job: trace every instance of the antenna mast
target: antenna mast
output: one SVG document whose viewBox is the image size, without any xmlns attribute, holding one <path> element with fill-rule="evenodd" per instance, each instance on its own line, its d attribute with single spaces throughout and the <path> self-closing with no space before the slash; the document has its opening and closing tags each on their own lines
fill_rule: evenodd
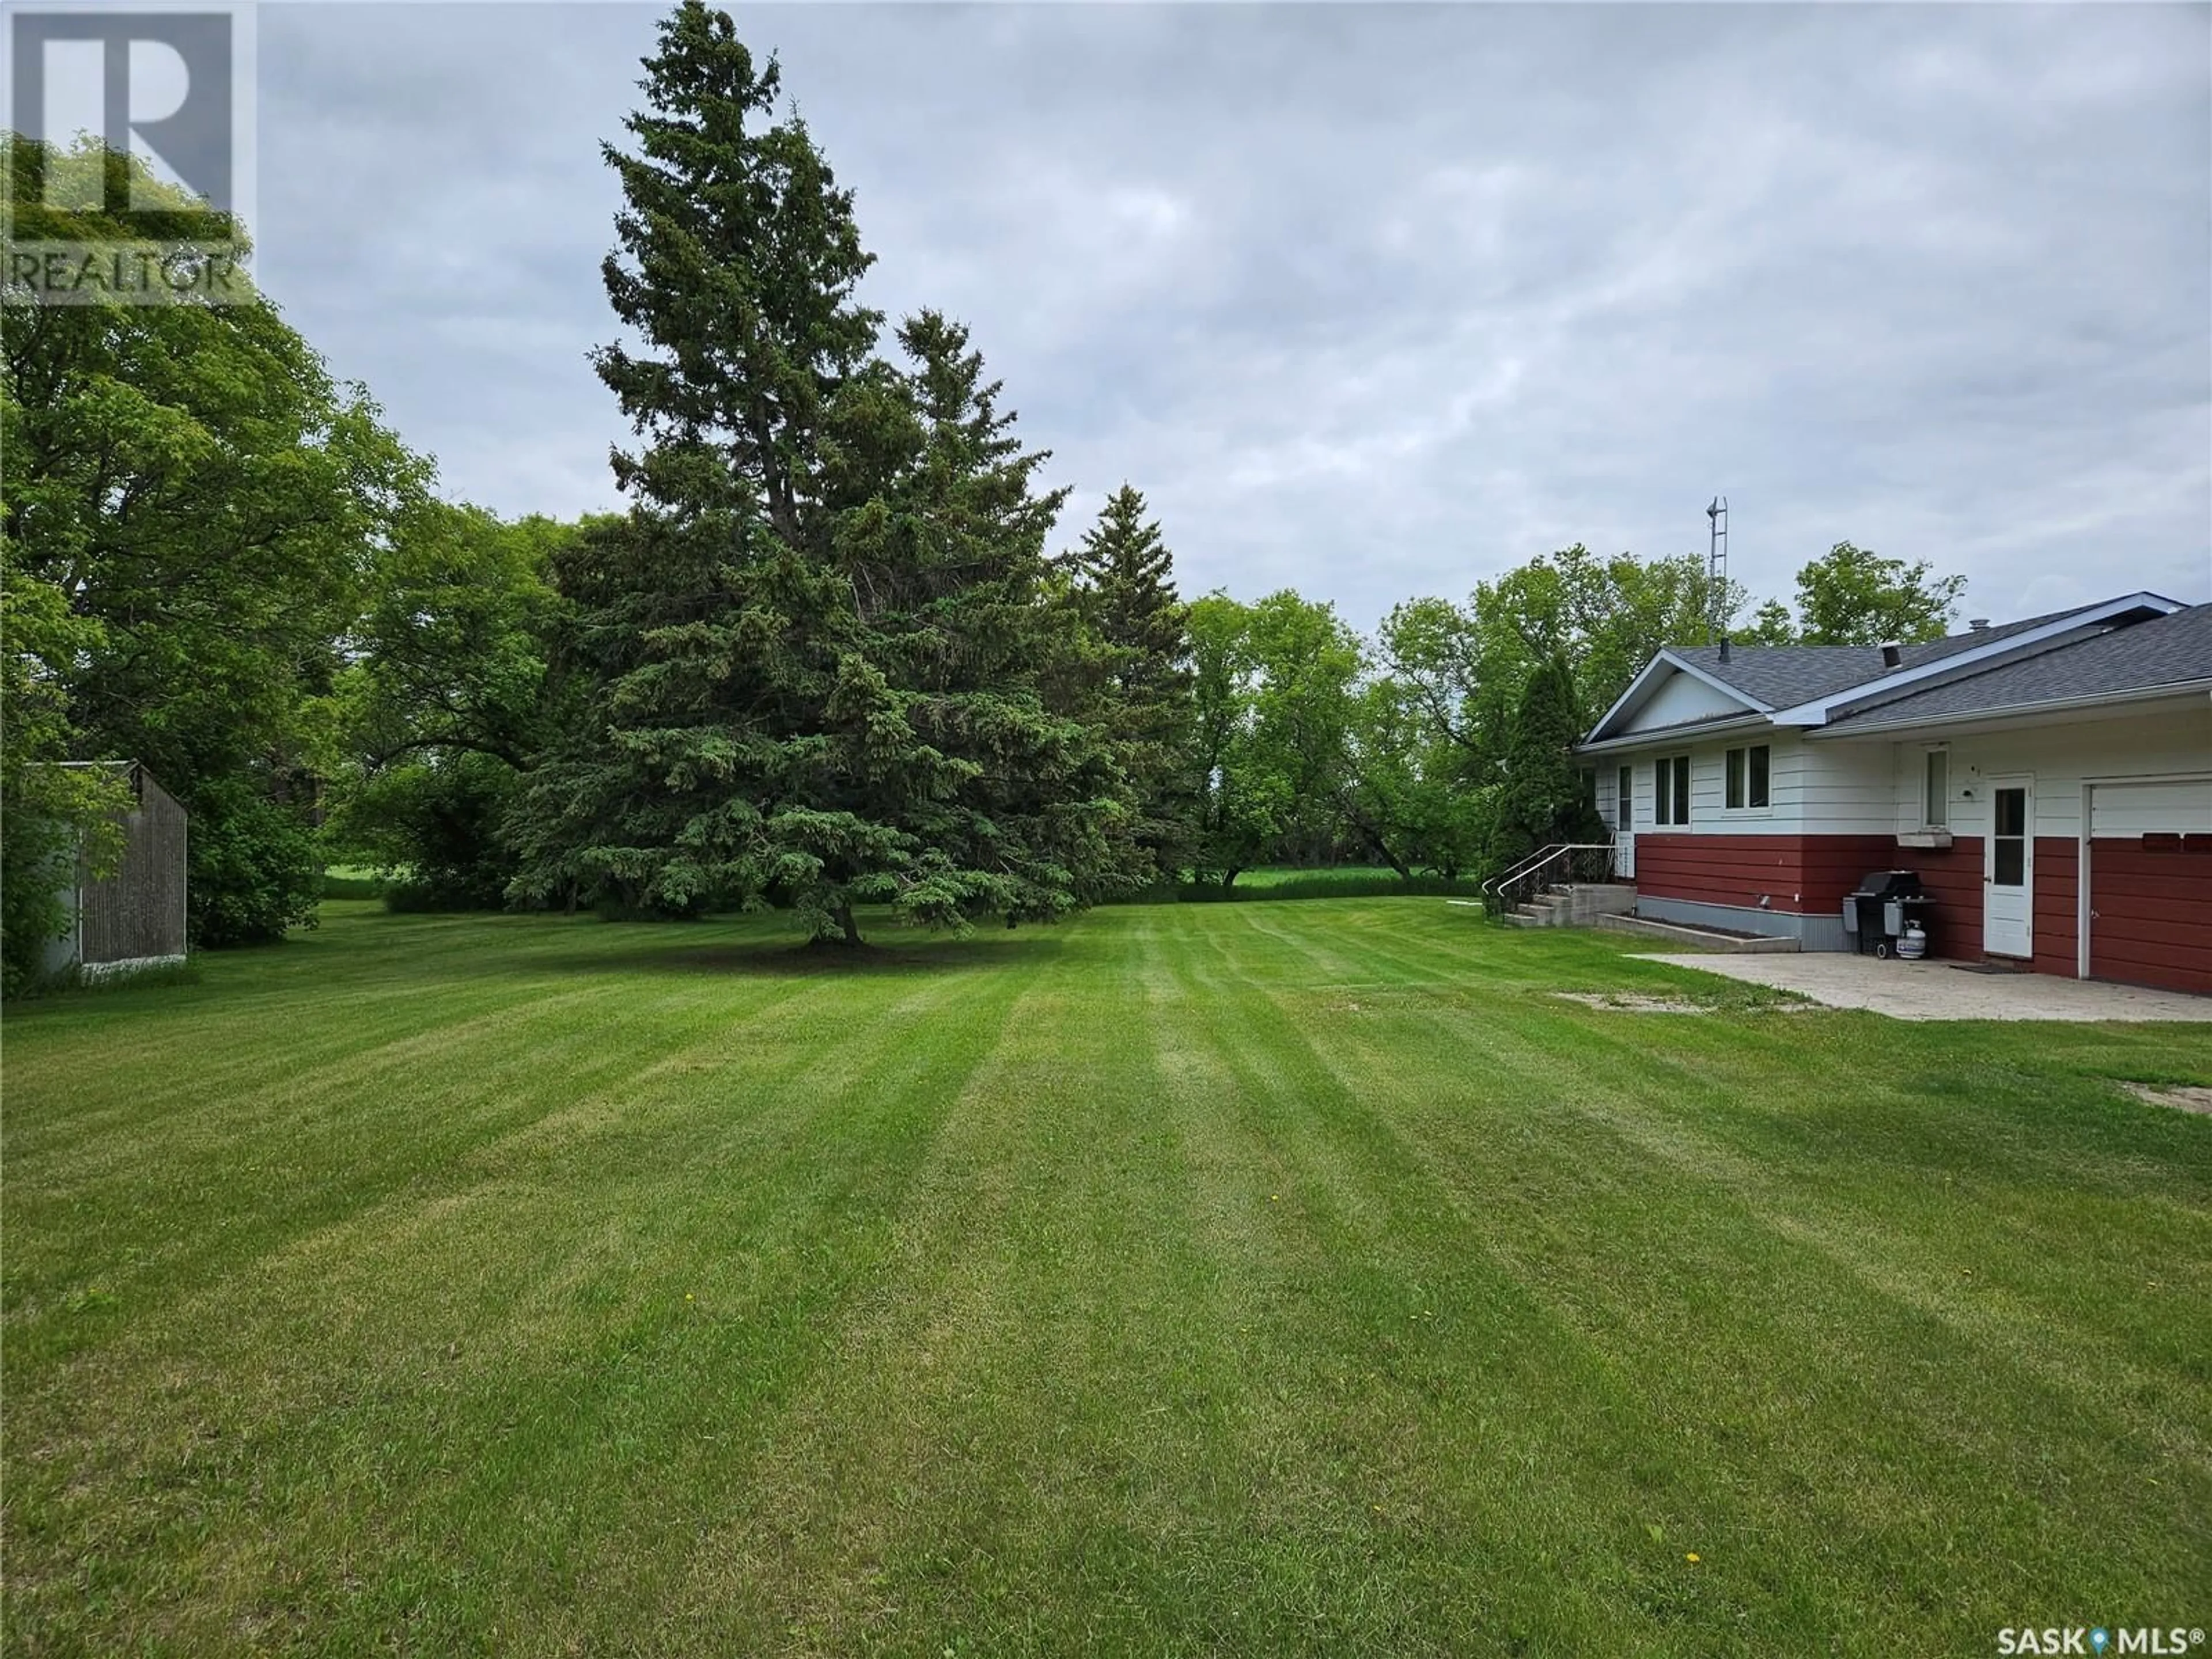
<svg viewBox="0 0 2212 1659">
<path fill-rule="evenodd" d="M 1708 644 L 1720 638 L 1725 617 L 1728 576 L 1728 503 L 1725 497 L 1717 495 L 1706 510 L 1710 526 L 1708 566 Z"/>
</svg>

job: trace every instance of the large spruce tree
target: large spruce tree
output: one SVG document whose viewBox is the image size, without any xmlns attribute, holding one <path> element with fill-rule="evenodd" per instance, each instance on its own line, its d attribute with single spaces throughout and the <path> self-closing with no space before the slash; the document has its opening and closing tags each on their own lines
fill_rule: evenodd
<svg viewBox="0 0 2212 1659">
<path fill-rule="evenodd" d="M 1126 482 L 1109 497 L 1097 520 L 1062 562 L 1072 580 L 1076 604 L 1099 651 L 1096 718 L 1109 737 L 1133 793 L 1136 813 L 1130 834 L 1152 866 L 1149 875 L 1172 879 L 1192 858 L 1198 811 L 1192 657 L 1188 606 L 1178 599 L 1171 557 L 1142 494 Z"/>
<path fill-rule="evenodd" d="M 1043 453 L 1023 451 L 962 329 L 926 313 L 899 331 L 900 363 L 874 355 L 881 319 L 854 298 L 867 264 L 845 192 L 796 117 L 780 113 L 777 65 L 757 66 L 726 15 L 690 0 L 665 22 L 644 83 L 650 107 L 629 121 L 638 153 L 607 149 L 627 198 L 605 276 L 613 307 L 636 342 L 603 349 L 597 365 L 643 441 L 614 465 L 635 505 L 627 520 L 586 537 L 556 563 L 555 580 L 572 608 L 556 652 L 553 695 L 574 709 L 567 737 L 538 771 L 514 819 L 526 896 L 683 912 L 716 903 L 788 903 L 815 938 L 857 942 L 856 902 L 886 902 L 918 923 L 960 926 L 979 915 L 1048 918 L 1081 902 L 1127 814 L 1126 787 L 1103 739 L 1046 703 L 1056 653 L 1073 648 L 1063 615 L 1044 602 L 1044 539 L 1061 500 L 1034 485 Z"/>
</svg>

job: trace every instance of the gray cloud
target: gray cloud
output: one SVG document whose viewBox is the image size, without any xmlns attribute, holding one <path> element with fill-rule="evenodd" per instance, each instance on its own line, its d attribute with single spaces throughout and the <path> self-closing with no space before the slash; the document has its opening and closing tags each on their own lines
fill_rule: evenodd
<svg viewBox="0 0 2212 1659">
<path fill-rule="evenodd" d="M 1368 624 L 1398 598 L 1446 592 L 1569 541 L 1652 554 L 1701 548 L 1709 494 L 1732 498 L 1735 574 L 1760 592 L 1787 592 L 1794 568 L 1839 538 L 1967 573 L 1974 611 L 2004 617 L 2140 586 L 2212 597 L 2212 16 L 2200 8 L 943 7 L 744 8 L 747 40 L 781 52 L 787 85 L 859 205 L 874 302 L 896 313 L 927 302 L 965 319 L 1074 500 L 1063 536 L 1125 477 L 1152 495 L 1190 591 L 1297 586 Z M 450 489 L 509 513 L 611 506 L 605 453 L 623 434 L 584 356 L 611 327 L 597 279 L 616 197 L 597 145 L 619 135 L 656 15 L 646 6 L 265 6 L 260 24 L 263 254 L 269 287 L 341 373 L 368 381 L 409 440 L 437 453 Z"/>
</svg>

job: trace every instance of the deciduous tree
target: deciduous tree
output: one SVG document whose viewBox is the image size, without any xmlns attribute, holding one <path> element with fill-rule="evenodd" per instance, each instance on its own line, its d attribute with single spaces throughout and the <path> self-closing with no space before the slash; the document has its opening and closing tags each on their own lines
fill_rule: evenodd
<svg viewBox="0 0 2212 1659">
<path fill-rule="evenodd" d="M 1469 752 L 1449 739 L 1443 725 L 1434 718 L 1421 690 L 1393 674 L 1370 676 L 1358 690 L 1351 704 L 1350 760 L 1340 799 L 1345 822 L 1371 855 L 1405 877 L 1425 868 L 1450 878 L 1477 862 L 1482 851 L 1486 792 Z"/>
<path fill-rule="evenodd" d="M 98 647 L 97 622 L 73 615 L 59 586 L 18 567 L 14 541 L 0 534 L 0 997 L 16 998 L 40 983 L 45 950 L 69 925 L 64 891 L 79 858 L 97 873 L 118 849 L 114 816 L 128 806 L 127 793 L 112 773 L 60 765 L 72 753 L 67 690 L 58 665 L 70 665 Z"/>
<path fill-rule="evenodd" d="M 1943 637 L 1955 616 L 1966 583 L 1963 575 L 1936 576 L 1930 563 L 1883 557 L 1844 540 L 1797 573 L 1796 596 L 1800 642 L 1811 645 L 1871 645 L 1887 641 L 1921 642 Z"/>
<path fill-rule="evenodd" d="M 1351 774 L 1354 690 L 1365 663 L 1361 641 L 1330 605 L 1285 590 L 1267 595 L 1250 608 L 1246 627 L 1246 650 L 1255 675 L 1251 690 L 1251 754 L 1256 768 L 1281 780 L 1285 804 L 1280 830 L 1281 850 L 1294 863 L 1318 862 L 1333 850 L 1343 829 L 1341 800 Z"/>
<path fill-rule="evenodd" d="M 544 695 L 544 659 L 556 600 L 547 579 L 554 550 L 575 539 L 580 527 L 537 517 L 507 524 L 481 510 L 426 498 L 403 515 L 377 571 L 372 599 L 346 643 L 350 664 L 338 679 L 337 702 L 343 762 L 331 777 L 325 842 L 349 859 L 381 865 L 396 872 L 395 902 L 443 908 L 498 908 L 520 866 L 501 833 L 506 813 L 551 729 Z"/>
<path fill-rule="evenodd" d="M 1200 797 L 1194 864 L 1200 877 L 1230 889 L 1239 873 L 1265 860 L 1279 840 L 1289 804 L 1289 781 L 1269 765 L 1254 735 L 1254 703 L 1258 672 L 1250 635 L 1251 608 L 1218 592 L 1192 603 L 1188 620 L 1194 660 L 1194 720 Z"/>
<path fill-rule="evenodd" d="M 398 444 L 362 388 L 335 384 L 317 354 L 265 302 L 103 303 L 11 307 L 0 347 L 0 518 L 16 576 L 51 590 L 80 628 L 53 635 L 32 674 L 65 697 L 72 757 L 141 760 L 191 814 L 188 890 L 191 938 L 199 946 L 271 939 L 313 916 L 319 882 L 313 825 L 330 726 L 324 711 L 340 665 L 338 643 L 360 611 L 395 517 L 428 488 L 428 467 Z M 23 170 L 40 147 L 12 139 L 7 165 Z"/>
</svg>

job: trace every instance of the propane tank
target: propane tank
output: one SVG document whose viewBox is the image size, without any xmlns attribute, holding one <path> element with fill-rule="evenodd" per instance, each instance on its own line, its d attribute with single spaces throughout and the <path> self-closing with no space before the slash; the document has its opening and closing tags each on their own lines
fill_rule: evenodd
<svg viewBox="0 0 2212 1659">
<path fill-rule="evenodd" d="M 1927 935 L 1918 921 L 1910 922 L 1898 944 L 1897 955 L 1900 959 L 1917 960 L 1925 957 L 1928 945 Z"/>
</svg>

